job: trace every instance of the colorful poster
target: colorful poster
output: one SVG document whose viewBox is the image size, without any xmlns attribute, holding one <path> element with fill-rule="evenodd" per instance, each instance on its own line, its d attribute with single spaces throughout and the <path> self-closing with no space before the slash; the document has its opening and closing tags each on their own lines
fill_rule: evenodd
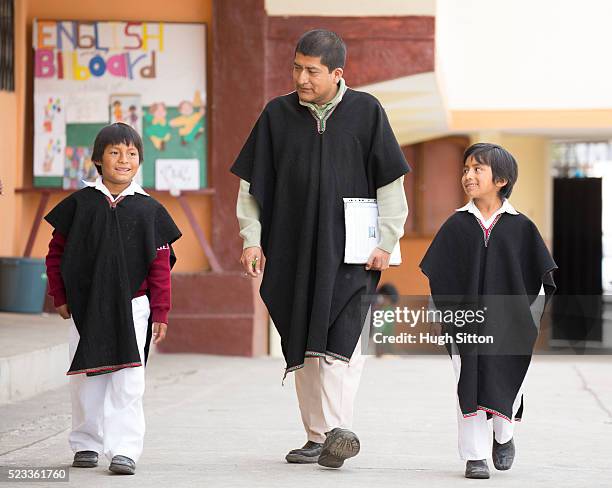
<svg viewBox="0 0 612 488">
<path fill-rule="evenodd" d="M 60 115 L 64 117 L 62 134 L 66 135 L 65 144 L 69 147 L 92 147 L 96 133 L 110 122 L 121 121 L 131 124 L 143 136 L 144 160 L 140 173 L 145 188 L 156 188 L 156 172 L 155 163 L 156 159 L 196 159 L 199 165 L 197 190 L 206 186 L 207 123 L 206 116 L 206 24 L 150 22 L 112 22 L 36 20 L 33 25 L 32 41 L 34 50 L 34 94 L 51 94 L 59 101 Z M 51 175 L 38 173 L 38 169 L 46 165 L 37 160 L 34 185 L 63 187 L 64 163 L 57 179 L 35 177 Z M 35 141 L 39 141 L 45 126 L 44 99 L 37 98 L 35 102 L 38 123 L 35 133 Z M 50 124 L 53 131 L 63 125 L 53 119 Z"/>
<path fill-rule="evenodd" d="M 97 169 L 91 160 L 91 151 L 89 147 L 75 146 L 67 146 L 65 149 L 65 162 L 63 184 L 63 189 L 81 189 L 86 185 L 82 180 L 90 181 L 94 181 L 98 175 Z"/>
<path fill-rule="evenodd" d="M 50 134 L 61 135 L 65 134 L 65 111 L 63 95 L 57 94 L 40 94 L 35 97 L 35 132 L 41 134 Z"/>
</svg>

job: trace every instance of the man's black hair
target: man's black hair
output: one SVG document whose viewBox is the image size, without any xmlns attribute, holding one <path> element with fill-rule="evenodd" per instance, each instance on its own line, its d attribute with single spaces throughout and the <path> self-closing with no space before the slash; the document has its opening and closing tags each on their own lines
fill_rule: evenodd
<svg viewBox="0 0 612 488">
<path fill-rule="evenodd" d="M 464 153 L 463 160 L 464 165 L 470 157 L 474 158 L 477 162 L 491 167 L 494 183 L 502 179 L 507 181 L 506 185 L 501 188 L 499 192 L 502 198 L 509 198 L 511 194 L 518 177 L 518 166 L 516 161 L 512 154 L 502 147 L 496 144 L 488 143 L 476 143 L 467 148 Z"/>
<path fill-rule="evenodd" d="M 323 29 L 316 29 L 307 32 L 302 35 L 298 41 L 295 52 L 306 56 L 317 57 L 321 57 L 321 64 L 325 65 L 330 72 L 337 68 L 344 68 L 346 60 L 346 45 L 340 36 L 334 32 Z"/>
<path fill-rule="evenodd" d="M 92 161 L 94 163 L 99 174 L 102 174 L 102 170 L 101 165 L 105 148 L 110 145 L 124 144 L 128 146 L 132 145 L 138 150 L 139 156 L 139 165 L 143 160 L 143 144 L 142 139 L 136 130 L 125 123 L 118 122 L 107 126 L 100 130 L 96 137 L 93 148 Z"/>
</svg>

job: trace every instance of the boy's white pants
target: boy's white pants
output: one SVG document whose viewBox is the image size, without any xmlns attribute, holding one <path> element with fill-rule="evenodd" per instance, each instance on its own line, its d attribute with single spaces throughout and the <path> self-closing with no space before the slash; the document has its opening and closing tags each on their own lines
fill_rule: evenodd
<svg viewBox="0 0 612 488">
<path fill-rule="evenodd" d="M 320 443 L 325 441 L 325 433 L 337 427 L 346 428 L 351 428 L 353 419 L 353 406 L 355 397 L 359 384 L 366 356 L 361 354 L 361 339 L 359 339 L 349 363 L 329 356 L 318 358 L 305 358 L 304 367 L 295 371 L 295 385 L 302 419 L 308 440 Z"/>
<path fill-rule="evenodd" d="M 110 461 L 114 455 L 126 456 L 137 462 L 142 452 L 145 429 L 145 422 L 143 408 L 143 398 L 145 387 L 145 367 L 142 366 L 122 369 L 111 373 L 90 377 L 85 374 L 70 375 L 70 385 L 72 405 L 72 430 L 69 436 L 69 443 L 74 452 L 88 450 L 105 454 Z M 132 300 L 133 319 L 140 356 L 144 365 L 144 353 L 150 309 L 147 296 L 141 296 Z M 70 329 L 69 347 L 71 363 L 79 341 L 79 334 L 73 322 Z"/>
<path fill-rule="evenodd" d="M 477 415 L 469 417 L 464 417 L 462 413 L 457 398 L 458 440 L 458 449 L 461 460 L 481 460 L 491 457 L 492 449 L 492 438 L 486 412 L 481 410 L 477 410 Z M 521 405 L 522 391 L 522 386 L 513 404 L 512 421 L 509 421 L 496 415 L 492 415 L 491 421 L 493 428 L 493 433 L 497 442 L 502 444 L 507 442 L 513 438 L 515 424 L 514 417 Z M 458 383 L 461 369 L 461 357 L 457 354 L 452 354 L 452 361 L 457 383 Z"/>
</svg>

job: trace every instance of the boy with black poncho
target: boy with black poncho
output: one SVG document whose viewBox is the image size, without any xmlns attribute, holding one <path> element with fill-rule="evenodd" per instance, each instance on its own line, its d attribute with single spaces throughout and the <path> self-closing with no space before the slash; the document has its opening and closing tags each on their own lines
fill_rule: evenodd
<svg viewBox="0 0 612 488">
<path fill-rule="evenodd" d="M 144 366 L 152 336 L 156 344 L 165 338 L 171 293 L 170 270 L 176 260 L 170 245 L 182 235 L 165 208 L 150 196 L 133 180 L 143 159 L 142 139 L 134 129 L 124 123 L 116 123 L 101 129 L 95 140 L 92 157 L 100 176 L 97 181 L 70 195 L 56 206 L 45 218 L 55 228 L 46 261 L 50 292 L 58 312 L 64 319 L 73 318 L 69 341 L 70 365 L 69 369 L 72 404 L 72 430 L 69 436 L 70 447 L 75 451 L 73 467 L 95 467 L 98 463 L 98 453 L 104 453 L 111 462 L 109 469 L 118 474 L 134 474 L 137 461 L 142 451 L 145 425 L 142 401 L 145 385 Z"/>
<path fill-rule="evenodd" d="M 554 292 L 553 272 L 556 266 L 535 225 L 525 216 L 517 212 L 508 201 L 518 174 L 517 162 L 507 150 L 495 144 L 479 143 L 468 148 L 464 155 L 464 167 L 461 183 L 471 202 L 455 212 L 441 227 L 420 264 L 423 273 L 428 277 L 433 301 L 437 309 L 472 310 L 474 306 L 486 313 L 484 323 L 460 327 L 456 324 L 444 324 L 445 332 L 454 339 L 449 348 L 457 380 L 457 409 L 460 458 L 467 460 L 465 476 L 469 478 L 490 478 L 486 459 L 491 451 L 491 438 L 488 422 L 491 417 L 494 431 L 492 455 L 497 470 L 511 469 L 515 453 L 513 432 L 516 420 L 520 420 L 523 408 L 522 387 L 538 332 L 543 304 Z M 492 337 L 493 343 L 461 343 L 458 335 L 468 333 Z M 545 296 L 538 298 L 543 289 Z"/>
</svg>

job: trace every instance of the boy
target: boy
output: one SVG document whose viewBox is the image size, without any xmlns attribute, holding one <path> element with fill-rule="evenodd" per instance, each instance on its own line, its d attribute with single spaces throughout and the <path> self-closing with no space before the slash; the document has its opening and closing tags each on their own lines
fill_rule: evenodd
<svg viewBox="0 0 612 488">
<path fill-rule="evenodd" d="M 145 426 L 142 399 L 144 392 L 144 367 L 151 338 L 156 344 L 165 339 L 171 292 L 170 269 L 176 261 L 170 245 L 182 235 L 164 207 L 150 196 L 133 180 L 143 159 L 142 139 L 134 129 L 123 123 L 116 123 L 101 129 L 95 140 L 92 159 L 100 175 L 97 181 L 70 195 L 56 206 L 45 218 L 55 228 L 46 261 L 50 292 L 58 312 L 64 319 L 73 318 L 69 344 L 71 365 L 69 369 L 72 405 L 72 430 L 68 439 L 74 452 L 73 467 L 96 467 L 99 453 L 103 453 L 111 460 L 110 471 L 122 474 L 134 474 L 137 461 L 142 451 Z"/>
<path fill-rule="evenodd" d="M 462 185 L 471 201 L 444 222 L 419 266 L 429 279 L 432 297 L 437 308 L 452 308 L 465 314 L 475 305 L 484 315 L 484 323 L 468 326 L 461 324 L 445 324 L 445 331 L 454 339 L 450 351 L 457 380 L 459 452 L 461 458 L 467 461 L 465 476 L 469 478 L 490 478 L 486 459 L 491 448 L 488 418 L 492 418 L 494 434 L 492 456 L 496 470 L 508 470 L 512 465 L 515 452 L 513 437 L 514 421 L 520 419 L 522 412 L 522 387 L 539 327 L 539 318 L 532 315 L 537 296 L 543 287 L 547 298 L 556 290 L 552 274 L 556 266 L 535 225 L 525 216 L 517 212 L 507 200 L 517 179 L 518 169 L 514 156 L 496 144 L 478 143 L 465 151 Z M 491 333 L 494 344 L 465 344 L 458 340 L 459 332 L 473 331 L 481 338 Z"/>
</svg>

